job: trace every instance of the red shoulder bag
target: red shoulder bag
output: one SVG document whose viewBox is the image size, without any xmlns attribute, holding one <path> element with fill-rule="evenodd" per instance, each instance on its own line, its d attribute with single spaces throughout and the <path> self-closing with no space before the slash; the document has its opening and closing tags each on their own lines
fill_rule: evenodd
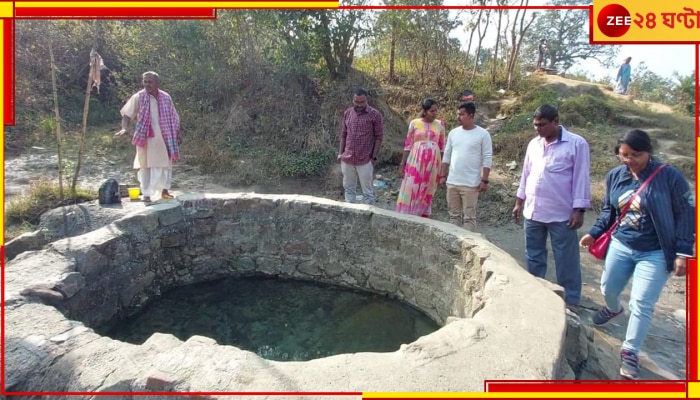
<svg viewBox="0 0 700 400">
<path fill-rule="evenodd" d="M 650 175 L 630 198 L 621 212 L 620 215 L 612 226 L 591 244 L 588 249 L 589 253 L 593 255 L 596 259 L 604 260 L 610 243 L 612 234 L 614 230 L 619 224 L 631 205 L 633 201 L 641 191 L 645 188 L 661 169 L 663 169 L 668 164 L 663 164 L 653 171 Z"/>
</svg>

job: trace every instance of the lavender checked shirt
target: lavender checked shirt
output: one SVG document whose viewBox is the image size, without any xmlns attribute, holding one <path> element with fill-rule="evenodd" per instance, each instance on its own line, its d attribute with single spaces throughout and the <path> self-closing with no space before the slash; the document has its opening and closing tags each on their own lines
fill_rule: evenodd
<svg viewBox="0 0 700 400">
<path fill-rule="evenodd" d="M 590 151 L 588 143 L 580 136 L 570 132 L 560 125 L 561 131 L 558 140 L 546 146 L 544 139 L 538 136 L 530 141 L 525 156 L 522 174 L 516 196 L 524 201 L 522 214 L 525 218 L 543 223 L 568 221 L 575 208 L 590 208 Z"/>
</svg>

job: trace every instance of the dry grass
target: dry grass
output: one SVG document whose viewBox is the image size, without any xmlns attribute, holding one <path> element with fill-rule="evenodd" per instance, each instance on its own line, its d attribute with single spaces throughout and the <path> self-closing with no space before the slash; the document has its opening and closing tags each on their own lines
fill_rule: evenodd
<svg viewBox="0 0 700 400">
<path fill-rule="evenodd" d="M 5 219 L 6 225 L 15 224 L 37 224 L 41 215 L 47 211 L 65 205 L 78 203 L 93 200 L 97 198 L 96 193 L 78 187 L 75 195 L 71 195 L 64 186 L 64 197 L 63 201 L 60 200 L 58 183 L 47 179 L 41 179 L 31 183 L 29 191 L 24 195 L 10 201 L 5 206 Z"/>
<path fill-rule="evenodd" d="M 31 232 L 35 230 L 34 226 L 28 223 L 24 223 L 22 224 L 5 226 L 4 237 L 5 242 L 7 242 L 14 239 L 22 234 Z"/>
</svg>

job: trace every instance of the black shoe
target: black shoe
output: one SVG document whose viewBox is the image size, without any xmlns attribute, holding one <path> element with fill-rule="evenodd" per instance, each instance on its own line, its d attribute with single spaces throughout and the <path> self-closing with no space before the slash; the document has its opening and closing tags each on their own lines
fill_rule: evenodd
<svg viewBox="0 0 700 400">
<path fill-rule="evenodd" d="M 632 380 L 638 380 L 640 377 L 640 370 L 638 356 L 635 354 L 628 351 L 623 350 L 621 353 L 621 362 L 620 373 L 622 377 Z"/>
<path fill-rule="evenodd" d="M 597 326 L 603 326 L 607 324 L 611 320 L 615 317 L 623 313 L 625 309 L 621 307 L 620 311 L 616 312 L 612 311 L 605 306 L 597 312 L 592 318 L 593 324 Z"/>
</svg>

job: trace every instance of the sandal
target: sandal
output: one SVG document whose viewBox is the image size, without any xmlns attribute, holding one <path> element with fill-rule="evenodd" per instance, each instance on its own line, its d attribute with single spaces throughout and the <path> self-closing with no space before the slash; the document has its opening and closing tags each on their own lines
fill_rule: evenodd
<svg viewBox="0 0 700 400">
<path fill-rule="evenodd" d="M 175 197 L 169 194 L 162 194 L 161 197 L 161 199 L 170 200 L 168 199 L 172 199 Z"/>
</svg>

